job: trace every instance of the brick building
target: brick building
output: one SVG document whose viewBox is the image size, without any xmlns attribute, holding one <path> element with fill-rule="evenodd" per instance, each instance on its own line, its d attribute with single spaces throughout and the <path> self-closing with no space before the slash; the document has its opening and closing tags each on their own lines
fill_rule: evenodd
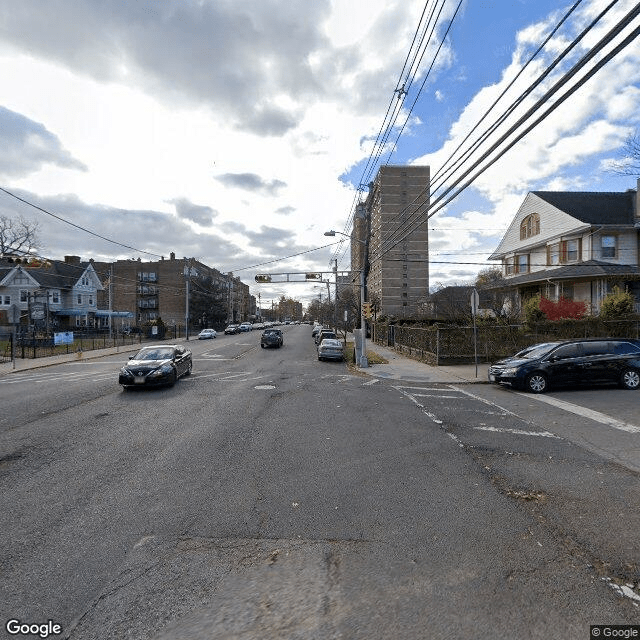
<svg viewBox="0 0 640 640">
<path fill-rule="evenodd" d="M 169 258 L 155 261 L 129 260 L 119 260 L 115 262 L 94 262 L 94 267 L 104 285 L 99 301 L 100 306 L 130 311 L 135 313 L 131 325 L 141 326 L 161 318 L 165 325 L 184 327 L 186 323 L 187 307 L 187 295 L 189 303 L 189 324 L 191 330 L 209 327 L 220 328 L 228 322 L 238 322 L 250 319 L 255 300 L 249 293 L 249 287 L 232 274 L 225 274 L 193 258 L 176 259 L 175 254 L 171 253 Z"/>
</svg>

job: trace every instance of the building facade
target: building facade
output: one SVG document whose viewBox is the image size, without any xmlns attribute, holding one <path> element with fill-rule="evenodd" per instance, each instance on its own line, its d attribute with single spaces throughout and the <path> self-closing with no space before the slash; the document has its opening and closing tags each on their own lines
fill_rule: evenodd
<svg viewBox="0 0 640 640">
<path fill-rule="evenodd" d="M 367 293 L 368 299 L 373 303 L 377 315 L 404 317 L 417 313 L 429 294 L 429 262 L 427 213 L 430 196 L 430 170 L 428 166 L 387 166 L 380 167 L 375 179 L 370 185 L 366 201 L 358 206 L 352 234 L 352 273 L 357 274 L 365 266 Z"/>
<path fill-rule="evenodd" d="M 44 260 L 35 262 L 24 259 L 7 257 L 0 260 L 0 324 L 17 324 L 36 328 L 43 331 L 72 330 L 86 328 L 101 328 L 107 316 L 107 310 L 99 306 L 98 297 L 103 287 L 92 261 L 85 262 L 78 256 L 65 256 L 64 261 L 54 260 Z"/>
<path fill-rule="evenodd" d="M 589 314 L 598 315 L 603 298 L 617 285 L 633 293 L 636 301 L 636 311 L 640 312 L 640 189 L 623 192 L 554 192 L 538 191 L 527 194 L 501 242 L 489 259 L 501 261 L 506 288 L 515 294 L 518 303 L 538 294 L 554 302 L 561 298 L 585 303 Z"/>
<path fill-rule="evenodd" d="M 239 322 L 250 319 L 253 307 L 255 313 L 255 299 L 249 294 L 249 287 L 231 273 L 225 274 L 193 258 L 176 258 L 172 252 L 169 258 L 155 261 L 129 260 L 119 260 L 115 262 L 94 263 L 104 287 L 100 301 L 102 306 L 126 310 L 134 313 L 132 325 L 140 327 L 161 319 L 164 325 L 185 327 L 188 317 L 190 330 L 210 327 L 219 328 L 230 322 Z"/>
</svg>

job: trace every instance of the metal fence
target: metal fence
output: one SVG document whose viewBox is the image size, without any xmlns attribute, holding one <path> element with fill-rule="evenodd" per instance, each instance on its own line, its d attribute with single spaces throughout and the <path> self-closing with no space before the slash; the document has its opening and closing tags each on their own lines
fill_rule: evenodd
<svg viewBox="0 0 640 640">
<path fill-rule="evenodd" d="M 74 336 L 73 342 L 66 344 L 55 344 L 52 336 L 32 335 L 22 335 L 16 338 L 15 357 L 21 359 L 31 359 L 78 352 L 82 352 L 121 346 L 139 344 L 143 339 L 141 335 L 119 335 L 111 337 L 107 335 L 82 335 Z"/>
<path fill-rule="evenodd" d="M 434 365 L 470 363 L 474 362 L 477 354 L 478 362 L 489 362 L 511 355 L 528 346 L 540 342 L 578 338 L 617 337 L 640 338 L 640 320 L 625 320 L 606 322 L 590 318 L 588 321 L 562 321 L 541 323 L 534 325 L 479 325 L 474 332 L 474 327 L 440 326 L 419 327 L 376 323 L 373 327 L 373 341 L 382 345 L 391 347 L 408 355 Z"/>
<path fill-rule="evenodd" d="M 9 362 L 12 360 L 12 345 L 13 335 L 10 333 L 0 333 L 0 363 Z"/>
<path fill-rule="evenodd" d="M 142 330 L 134 330 L 127 333 L 114 333 L 110 336 L 106 331 L 99 332 L 83 330 L 73 332 L 73 342 L 68 344 L 55 344 L 53 332 L 48 334 L 39 332 L 25 331 L 17 332 L 15 338 L 15 359 L 32 359 L 63 354 L 83 352 L 113 347 L 134 345 L 152 341 L 165 341 L 181 339 L 187 336 L 185 326 L 177 325 L 158 327 L 159 332 L 153 333 L 153 328 L 146 328 Z M 12 347 L 13 333 L 9 330 L 0 328 L 0 363 L 12 361 Z M 189 330 L 189 337 L 197 336 L 198 330 Z"/>
</svg>

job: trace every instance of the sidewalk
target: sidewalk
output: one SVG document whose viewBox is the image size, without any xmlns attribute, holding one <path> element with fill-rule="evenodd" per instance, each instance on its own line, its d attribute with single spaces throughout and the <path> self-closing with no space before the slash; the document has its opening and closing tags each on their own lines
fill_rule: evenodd
<svg viewBox="0 0 640 640">
<path fill-rule="evenodd" d="M 389 364 L 370 364 L 368 368 L 358 368 L 362 373 L 379 378 L 397 380 L 408 382 L 457 383 L 488 383 L 488 364 L 471 364 L 447 366 L 434 366 L 406 357 L 392 349 L 367 341 L 367 352 L 376 354 L 387 360 Z"/>
<path fill-rule="evenodd" d="M 122 345 L 101 349 L 73 352 L 66 354 L 37 358 L 17 358 L 13 364 L 11 361 L 0 363 L 0 375 L 16 372 L 40 368 L 62 363 L 100 358 L 106 356 L 121 353 L 133 353 L 139 350 L 140 346 L 138 343 L 133 345 Z"/>
</svg>

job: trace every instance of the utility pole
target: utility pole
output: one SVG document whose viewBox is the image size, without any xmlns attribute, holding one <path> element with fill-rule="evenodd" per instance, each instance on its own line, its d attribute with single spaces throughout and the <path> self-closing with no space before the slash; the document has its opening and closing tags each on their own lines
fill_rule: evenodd
<svg viewBox="0 0 640 640">
<path fill-rule="evenodd" d="M 113 263 L 110 266 L 109 278 L 108 293 L 109 303 L 108 307 L 109 313 L 108 319 L 109 331 L 109 339 L 112 340 L 112 319 L 113 297 Z"/>
<path fill-rule="evenodd" d="M 336 333 L 338 329 L 337 322 L 338 300 L 338 282 L 337 261 L 337 257 L 334 261 L 334 265 L 333 269 L 335 280 L 334 305 L 334 325 Z"/>
<path fill-rule="evenodd" d="M 189 309 L 190 287 L 191 263 L 191 259 L 187 260 L 185 256 L 185 267 L 184 271 L 185 279 L 185 289 L 186 293 L 185 308 L 186 340 L 189 341 Z"/>
</svg>

